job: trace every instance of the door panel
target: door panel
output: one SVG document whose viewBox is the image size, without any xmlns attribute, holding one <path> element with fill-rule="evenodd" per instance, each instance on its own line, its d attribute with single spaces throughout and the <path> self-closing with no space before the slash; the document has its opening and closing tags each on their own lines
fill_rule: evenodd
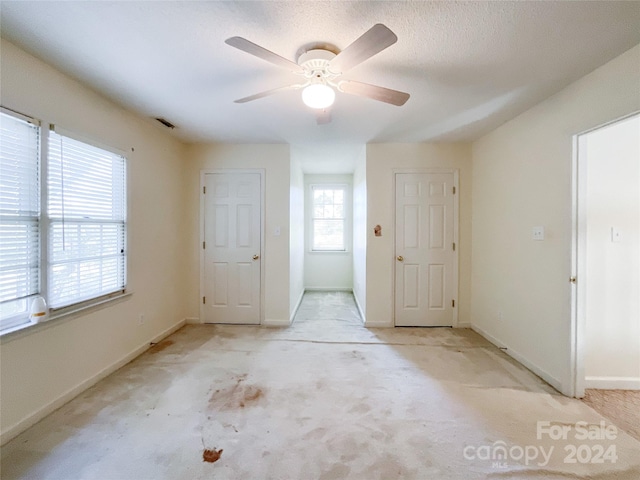
<svg viewBox="0 0 640 480">
<path fill-rule="evenodd" d="M 205 175 L 204 212 L 204 233 L 203 314 L 205 323 L 223 323 L 260 324 L 261 260 L 260 256 L 261 232 L 261 181 L 259 173 L 216 173 Z"/>
<path fill-rule="evenodd" d="M 453 246 L 454 238 L 454 173 L 396 174 L 396 222 L 395 315 L 395 326 L 453 326 L 454 310 L 452 303 L 455 293 L 454 277 L 455 254 Z"/>
</svg>

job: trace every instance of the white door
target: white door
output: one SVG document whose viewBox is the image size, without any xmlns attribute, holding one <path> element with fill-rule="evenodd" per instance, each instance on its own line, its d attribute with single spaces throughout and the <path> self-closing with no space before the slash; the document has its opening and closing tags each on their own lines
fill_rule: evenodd
<svg viewBox="0 0 640 480">
<path fill-rule="evenodd" d="M 204 175 L 204 240 L 202 246 L 204 250 L 203 283 L 203 317 L 205 323 L 260 324 L 261 260 L 260 256 L 261 236 L 261 178 L 259 173 L 213 173 Z"/>
<path fill-rule="evenodd" d="M 396 174 L 396 219 L 395 244 L 396 248 L 395 271 L 395 326 L 450 326 L 454 324 L 455 276 L 454 213 L 454 203 L 455 189 L 453 173 L 411 173 L 409 174 Z"/>
</svg>

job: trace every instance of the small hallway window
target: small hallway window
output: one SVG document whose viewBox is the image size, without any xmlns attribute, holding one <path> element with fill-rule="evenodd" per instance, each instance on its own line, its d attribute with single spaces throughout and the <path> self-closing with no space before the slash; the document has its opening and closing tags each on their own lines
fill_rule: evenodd
<svg viewBox="0 0 640 480">
<path fill-rule="evenodd" d="M 345 238 L 346 224 L 346 185 L 312 185 L 312 214 L 311 239 L 312 251 L 346 251 L 346 242 Z"/>
</svg>

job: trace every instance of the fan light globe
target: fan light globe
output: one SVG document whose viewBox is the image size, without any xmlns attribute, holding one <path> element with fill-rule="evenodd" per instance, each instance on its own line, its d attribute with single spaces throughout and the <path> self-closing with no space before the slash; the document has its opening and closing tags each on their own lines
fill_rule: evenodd
<svg viewBox="0 0 640 480">
<path fill-rule="evenodd" d="M 315 109 L 321 109 L 329 107 L 334 103 L 335 97 L 335 91 L 327 85 L 319 83 L 307 86 L 302 92 L 302 101 L 308 106 Z"/>
</svg>

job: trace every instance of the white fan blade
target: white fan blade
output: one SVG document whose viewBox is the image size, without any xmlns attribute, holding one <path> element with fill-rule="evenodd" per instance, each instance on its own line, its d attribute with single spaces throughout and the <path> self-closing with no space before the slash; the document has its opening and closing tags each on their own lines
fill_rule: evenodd
<svg viewBox="0 0 640 480">
<path fill-rule="evenodd" d="M 236 36 L 228 39 L 224 42 L 231 46 L 269 62 L 276 65 L 287 69 L 293 72 L 300 72 L 302 71 L 301 67 L 297 64 L 260 46 L 241 37 Z"/>
<path fill-rule="evenodd" d="M 318 109 L 316 112 L 316 121 L 318 125 L 322 125 L 330 123 L 332 119 L 331 116 L 331 111 L 328 107 L 324 109 Z"/>
<path fill-rule="evenodd" d="M 297 84 L 286 86 L 265 91 L 249 96 L 235 100 L 234 103 L 244 103 L 255 100 L 278 93 L 283 91 L 294 90 L 302 88 L 305 85 Z"/>
<path fill-rule="evenodd" d="M 410 96 L 409 94 L 395 90 L 389 89 L 382 87 L 354 81 L 344 80 L 338 84 L 339 90 L 345 93 L 369 98 L 394 105 L 399 106 L 404 105 Z"/>
<path fill-rule="evenodd" d="M 395 43 L 397 41 L 397 37 L 389 28 L 382 24 L 376 24 L 342 51 L 330 62 L 329 69 L 335 73 L 343 73 L 373 56 Z"/>
</svg>

